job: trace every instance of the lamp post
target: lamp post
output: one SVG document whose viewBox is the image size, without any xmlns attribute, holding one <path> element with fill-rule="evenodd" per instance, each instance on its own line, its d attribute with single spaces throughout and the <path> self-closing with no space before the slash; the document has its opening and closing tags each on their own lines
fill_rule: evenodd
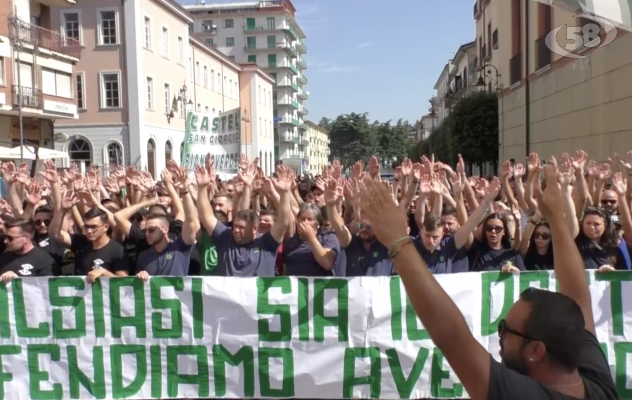
<svg viewBox="0 0 632 400">
<path fill-rule="evenodd" d="M 176 98 L 175 94 L 172 104 L 172 107 L 169 113 L 165 114 L 169 123 L 174 116 L 174 111 L 177 112 L 178 110 L 178 104 L 180 104 L 182 108 L 185 113 L 185 119 L 186 117 L 186 106 L 189 106 L 193 104 L 188 88 L 185 83 L 178 91 L 178 95 Z"/>
<path fill-rule="evenodd" d="M 484 76 L 492 74 L 492 71 L 486 68 L 493 68 L 495 72 L 496 80 L 496 90 L 500 92 L 502 85 L 500 81 L 501 75 L 498 69 L 494 65 L 490 64 L 484 64 L 480 69 L 481 72 L 479 76 L 478 80 L 476 84 L 477 87 L 482 87 L 486 86 L 485 80 Z"/>
<path fill-rule="evenodd" d="M 476 84 L 477 87 L 486 87 L 485 77 L 492 74 L 492 70 L 486 68 L 493 68 L 495 72 L 496 80 L 495 90 L 497 95 L 500 99 L 501 105 L 500 116 L 502 119 L 501 129 L 499 129 L 498 148 L 499 146 L 499 166 L 502 161 L 504 157 L 502 143 L 500 139 L 501 136 L 504 136 L 504 126 L 505 118 L 503 114 L 504 112 L 504 99 L 502 95 L 502 89 L 503 87 L 500 81 L 501 75 L 498 70 L 494 65 L 490 64 L 485 64 L 480 68 L 481 73 L 478 80 Z"/>
</svg>

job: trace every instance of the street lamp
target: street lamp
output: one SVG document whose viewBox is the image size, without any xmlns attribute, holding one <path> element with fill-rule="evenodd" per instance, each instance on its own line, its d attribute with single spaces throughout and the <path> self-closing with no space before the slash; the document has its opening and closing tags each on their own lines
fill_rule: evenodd
<svg viewBox="0 0 632 400">
<path fill-rule="evenodd" d="M 492 71 L 486 68 L 492 68 L 495 70 L 496 82 L 496 90 L 500 92 L 502 85 L 500 79 L 501 75 L 498 70 L 494 65 L 490 64 L 484 64 L 480 69 L 481 72 L 479 76 L 478 80 L 476 84 L 477 87 L 485 87 L 486 85 L 484 74 L 487 75 L 491 75 Z"/>
<path fill-rule="evenodd" d="M 189 106 L 193 104 L 188 88 L 185 83 L 178 91 L 177 99 L 175 95 L 172 103 L 172 107 L 169 113 L 165 114 L 169 123 L 174 116 L 174 112 L 178 112 L 178 103 L 180 103 L 184 111 L 186 111 L 186 106 Z"/>
</svg>

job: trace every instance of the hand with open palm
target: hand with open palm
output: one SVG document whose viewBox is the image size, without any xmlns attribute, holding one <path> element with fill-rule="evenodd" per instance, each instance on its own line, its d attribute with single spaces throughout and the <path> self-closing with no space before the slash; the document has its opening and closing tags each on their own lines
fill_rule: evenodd
<svg viewBox="0 0 632 400">
<path fill-rule="evenodd" d="M 362 194 L 360 204 L 362 211 L 368 218 L 375 234 L 380 243 L 389 248 L 399 239 L 408 235 L 407 231 L 408 221 L 407 215 L 401 211 L 393 198 L 392 193 L 379 181 L 371 179 L 364 179 L 365 189 Z"/>
<path fill-rule="evenodd" d="M 332 179 L 327 183 L 327 187 L 324 193 L 324 199 L 327 206 L 336 206 L 339 201 L 341 200 L 341 196 L 338 190 L 336 180 Z"/>
<path fill-rule="evenodd" d="M 279 194 L 288 192 L 291 190 L 293 183 L 290 171 L 288 167 L 281 165 L 277 165 L 276 171 L 277 177 L 272 179 L 272 183 L 275 189 Z"/>
</svg>

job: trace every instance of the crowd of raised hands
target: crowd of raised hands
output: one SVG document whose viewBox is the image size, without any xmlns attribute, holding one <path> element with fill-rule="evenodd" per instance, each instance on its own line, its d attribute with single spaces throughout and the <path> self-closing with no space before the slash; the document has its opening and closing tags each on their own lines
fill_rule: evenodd
<svg viewBox="0 0 632 400">
<path fill-rule="evenodd" d="M 26 166 L 4 161 L 0 168 L 8 189 L 0 203 L 3 239 L 0 273 L 5 282 L 16 277 L 48 275 L 87 275 L 92 282 L 100 277 L 134 275 L 146 280 L 152 275 L 293 276 L 385 276 L 399 273 L 391 260 L 405 247 L 412 244 L 433 274 L 479 271 L 497 271 L 506 273 L 553 268 L 551 213 L 562 216 L 587 268 L 605 272 L 631 268 L 629 245 L 626 240 L 632 236 L 632 220 L 630 213 L 632 151 L 623 159 L 616 154 L 604 164 L 590 160 L 582 150 L 543 162 L 534 152 L 522 163 L 507 161 L 501 165 L 498 177 L 467 176 L 465 162 L 460 156 L 454 167 L 424 155 L 417 163 L 405 158 L 395 169 L 392 181 L 381 180 L 379 159 L 371 157 L 366 168 L 361 160 L 345 170 L 336 159 L 316 177 L 297 176 L 291 168 L 279 164 L 273 176 L 265 176 L 257 161 L 242 155 L 237 172 L 232 179 L 220 180 L 210 155 L 190 172 L 171 159 L 159 177 L 132 167 L 112 165 L 105 171 L 93 167 L 81 174 L 75 164 L 64 170 L 49 161 L 35 174 Z"/>
</svg>

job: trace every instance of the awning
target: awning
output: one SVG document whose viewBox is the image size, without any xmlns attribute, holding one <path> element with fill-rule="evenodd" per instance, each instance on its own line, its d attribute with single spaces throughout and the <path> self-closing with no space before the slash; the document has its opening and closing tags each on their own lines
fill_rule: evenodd
<svg viewBox="0 0 632 400">
<path fill-rule="evenodd" d="M 619 28 L 627 30 L 632 30 L 632 0 L 533 0 L 546 4 L 563 9 L 576 15 L 586 14 L 590 16 L 600 17 L 609 21 Z M 601 22 L 596 19 L 595 22 Z"/>
<path fill-rule="evenodd" d="M 42 160 L 53 159 L 61 159 L 68 158 L 68 154 L 65 152 L 40 147 L 38 150 L 38 159 Z M 21 156 L 20 146 L 12 148 L 0 147 L 0 160 L 20 160 Z M 36 159 L 34 146 L 23 146 L 23 156 L 24 160 L 34 160 Z"/>
</svg>

